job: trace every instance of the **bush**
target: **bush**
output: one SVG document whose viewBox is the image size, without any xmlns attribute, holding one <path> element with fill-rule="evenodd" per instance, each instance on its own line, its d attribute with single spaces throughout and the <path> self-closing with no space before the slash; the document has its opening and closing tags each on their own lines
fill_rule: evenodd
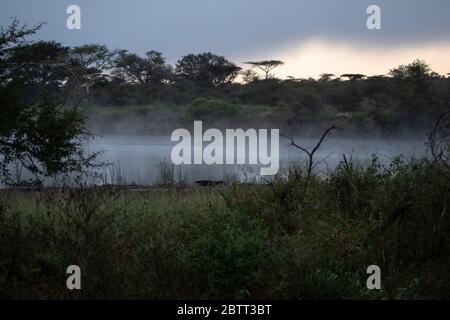
<svg viewBox="0 0 450 320">
<path fill-rule="evenodd" d="M 446 167 L 426 159 L 397 159 L 389 166 L 381 166 L 375 156 L 367 167 L 346 159 L 328 176 L 313 176 L 305 190 L 305 174 L 301 167 L 292 168 L 266 184 L 243 184 L 207 189 L 174 188 L 151 190 L 74 189 L 37 193 L 3 190 L 0 194 L 0 297 L 5 298 L 60 298 L 233 299 L 250 298 L 254 299 L 417 298 L 449 298 L 450 278 L 447 273 L 450 262 L 448 203 L 450 173 Z M 65 289 L 66 267 L 72 264 L 81 266 L 83 291 L 71 292 Z M 365 286 L 367 266 L 377 264 L 382 269 L 382 291 L 368 291 Z"/>
<path fill-rule="evenodd" d="M 233 103 L 225 102 L 221 100 L 216 99 L 210 100 L 202 98 L 198 98 L 191 103 L 188 107 L 186 111 L 186 118 L 192 120 L 209 120 L 232 119 L 236 118 L 240 115 L 241 111 L 239 105 Z"/>
</svg>

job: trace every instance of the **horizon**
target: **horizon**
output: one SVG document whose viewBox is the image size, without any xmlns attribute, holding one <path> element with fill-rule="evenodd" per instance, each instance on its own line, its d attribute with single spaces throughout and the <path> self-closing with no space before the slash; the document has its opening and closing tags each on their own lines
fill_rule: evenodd
<svg viewBox="0 0 450 320">
<path fill-rule="evenodd" d="M 85 0 L 56 2 L 48 0 L 30 3 L 24 0 L 4 0 L 0 5 L 0 24 L 6 27 L 15 15 L 23 24 L 34 25 L 40 22 L 47 22 L 33 39 L 38 40 L 54 40 L 66 46 L 74 46 L 91 43 L 103 44 L 112 49 L 125 49 L 141 55 L 150 50 L 161 51 L 169 64 L 173 64 L 185 54 L 209 52 L 224 56 L 242 67 L 244 61 L 274 59 L 286 63 L 275 71 L 278 78 L 318 78 L 321 73 L 332 73 L 338 76 L 344 73 L 360 73 L 369 76 L 385 74 L 398 65 L 407 64 L 416 59 L 425 60 L 437 74 L 446 75 L 450 72 L 450 40 L 448 31 L 450 27 L 450 2 L 443 0 L 434 0 L 432 6 L 421 1 L 375 1 L 381 10 L 381 30 L 370 30 L 366 27 L 367 7 L 372 1 L 349 1 L 342 5 L 330 0 L 313 2 L 285 0 L 281 6 L 274 0 L 259 3 L 254 0 L 249 0 L 243 3 L 233 0 L 226 3 L 187 0 L 163 2 L 159 0 L 149 1 L 135 0 L 130 4 L 114 0 L 107 3 L 103 0 L 91 2 Z M 81 30 L 68 30 L 65 25 L 67 17 L 66 8 L 72 4 L 80 5 L 82 15 Z"/>
</svg>

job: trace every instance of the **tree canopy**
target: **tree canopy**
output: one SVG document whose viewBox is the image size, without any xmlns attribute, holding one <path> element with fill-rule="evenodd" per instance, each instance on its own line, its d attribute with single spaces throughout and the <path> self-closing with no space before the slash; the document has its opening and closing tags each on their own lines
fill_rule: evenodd
<svg viewBox="0 0 450 320">
<path fill-rule="evenodd" d="M 0 30 L 0 73 L 2 81 L 0 83 L 0 104 L 1 108 L 0 125 L 0 181 L 5 184 L 40 183 L 43 178 L 69 172 L 78 171 L 87 166 L 92 165 L 95 155 L 86 155 L 84 151 L 84 141 L 90 137 L 90 133 L 85 129 L 83 114 L 76 108 L 65 105 L 63 101 L 59 102 L 50 92 L 52 88 L 63 83 L 64 76 L 60 71 L 60 65 L 66 63 L 68 50 L 56 42 L 46 42 L 26 43 L 26 37 L 35 33 L 39 29 L 20 26 L 15 19 L 9 28 Z M 23 99 L 29 96 L 23 93 L 37 85 L 42 89 L 33 99 Z"/>
<path fill-rule="evenodd" d="M 113 73 L 115 77 L 126 83 L 143 85 L 152 84 L 160 84 L 165 81 L 169 81 L 172 77 L 172 71 L 170 66 L 166 64 L 161 52 L 155 51 L 149 51 L 144 58 L 140 57 L 136 54 L 130 53 L 123 49 L 118 55 L 114 62 L 115 69 Z"/>
<path fill-rule="evenodd" d="M 238 75 L 241 68 L 237 66 L 223 57 L 207 52 L 208 53 L 196 54 L 189 54 L 181 58 L 176 64 L 176 73 L 181 79 L 186 80 L 205 86 L 219 86 L 233 81 Z"/>
<path fill-rule="evenodd" d="M 261 70 L 264 74 L 265 80 L 266 80 L 273 77 L 273 74 L 270 73 L 276 68 L 284 64 L 284 62 L 277 60 L 265 60 L 263 61 L 245 62 L 245 63 L 257 68 Z"/>
</svg>

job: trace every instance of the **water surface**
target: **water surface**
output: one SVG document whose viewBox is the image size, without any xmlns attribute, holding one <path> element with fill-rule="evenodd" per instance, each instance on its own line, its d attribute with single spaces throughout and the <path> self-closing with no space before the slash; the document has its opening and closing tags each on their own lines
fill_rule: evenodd
<svg viewBox="0 0 450 320">
<path fill-rule="evenodd" d="M 109 168 L 103 171 L 105 178 L 105 183 L 114 183 L 148 185 L 155 185 L 160 177 L 159 164 L 163 161 L 170 163 L 170 157 L 171 151 L 176 142 L 171 142 L 169 137 L 164 137 L 129 135 L 107 135 L 109 136 L 98 137 L 89 143 L 88 150 L 93 151 L 103 150 L 104 152 L 98 159 L 112 164 Z M 425 143 L 419 140 L 391 139 L 330 138 L 325 140 L 315 156 L 316 161 L 321 163 L 315 168 L 322 171 L 331 170 L 342 160 L 344 155 L 362 164 L 368 164 L 375 153 L 378 157 L 381 163 L 387 165 L 396 157 L 400 155 L 407 157 L 424 155 L 425 149 Z M 177 179 L 181 179 L 190 184 L 197 180 L 217 180 L 217 181 L 238 179 L 242 181 L 255 179 L 259 179 L 259 167 L 246 165 L 183 165 L 174 167 L 174 172 Z M 303 152 L 289 145 L 289 141 L 280 137 L 280 163 L 283 168 L 293 163 L 304 163 L 306 158 Z M 296 137 L 295 142 L 300 145 L 312 149 L 319 139 Z"/>
</svg>

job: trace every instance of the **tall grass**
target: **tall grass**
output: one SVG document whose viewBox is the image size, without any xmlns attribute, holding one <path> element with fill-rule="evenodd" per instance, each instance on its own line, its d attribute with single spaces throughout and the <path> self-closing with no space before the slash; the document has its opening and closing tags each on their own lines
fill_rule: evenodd
<svg viewBox="0 0 450 320">
<path fill-rule="evenodd" d="M 117 161 L 117 162 L 104 165 L 102 168 L 102 172 L 101 176 L 103 181 L 102 180 L 103 185 L 112 185 L 121 186 L 126 184 L 127 183 L 124 175 L 119 161 Z"/>
<path fill-rule="evenodd" d="M 176 167 L 170 160 L 164 159 L 157 163 L 156 168 L 157 166 L 157 172 L 156 185 L 160 187 L 186 186 L 187 180 L 186 176 L 181 167 L 174 168 Z"/>
<path fill-rule="evenodd" d="M 345 159 L 327 176 L 312 175 L 306 189 L 304 169 L 294 168 L 265 184 L 234 184 L 230 187 L 199 189 L 151 189 L 143 191 L 92 189 L 66 189 L 58 191 L 24 192 L 5 190 L 0 193 L 0 298 L 153 298 L 270 299 L 387 298 L 450 298 L 450 232 L 449 204 L 450 188 L 450 173 L 446 167 L 425 159 L 407 160 L 397 158 L 390 166 L 382 167 L 376 158 L 366 167 Z M 82 272 L 82 291 L 70 291 L 65 288 L 66 267 L 73 264 L 80 265 Z M 373 264 L 380 265 L 382 273 L 382 290 L 369 291 L 366 287 L 366 268 Z M 167 176 L 162 182 L 173 182 L 171 168 L 163 166 Z"/>
</svg>

